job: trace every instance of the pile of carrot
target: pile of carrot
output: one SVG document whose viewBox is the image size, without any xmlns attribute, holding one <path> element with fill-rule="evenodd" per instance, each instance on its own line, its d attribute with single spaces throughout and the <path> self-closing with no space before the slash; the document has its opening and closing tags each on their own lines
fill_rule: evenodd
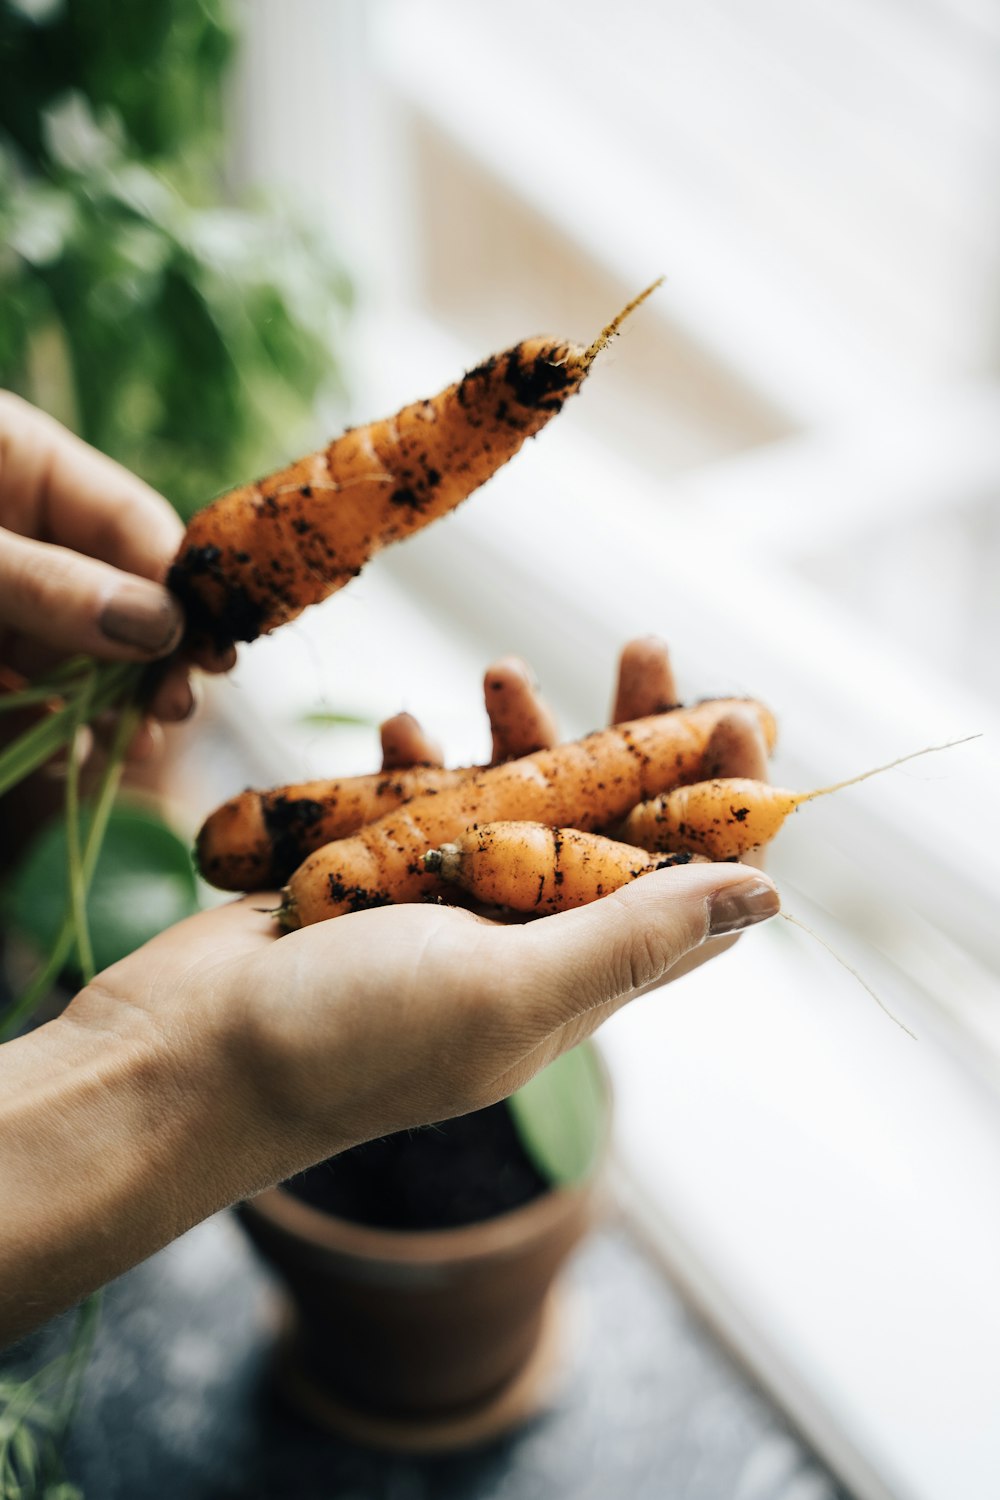
<svg viewBox="0 0 1000 1500">
<path fill-rule="evenodd" d="M 456 890 L 481 904 L 531 916 L 562 911 L 596 900 L 644 874 L 696 860 L 738 860 L 770 842 L 790 814 L 804 804 L 944 746 L 929 747 L 844 781 L 804 793 L 771 786 L 762 780 L 708 776 L 721 737 L 737 714 L 772 750 L 776 724 L 768 709 L 753 700 L 716 699 L 613 725 L 579 740 L 506 759 L 503 719 L 493 719 L 494 743 L 501 748 L 493 765 L 452 769 L 426 764 L 338 780 L 241 793 L 210 816 L 198 837 L 199 862 L 207 880 L 226 889 L 263 889 L 285 882 L 277 919 L 286 930 L 386 904 L 446 899 Z M 515 678 L 507 681 L 510 700 L 538 709 L 533 690 Z"/>
<path fill-rule="evenodd" d="M 382 726 L 382 769 L 369 775 L 241 792 L 208 817 L 197 839 L 197 858 L 205 879 L 226 890 L 284 889 L 277 918 L 286 929 L 394 902 L 468 898 L 525 915 L 552 912 L 589 902 L 654 869 L 695 859 L 735 860 L 770 841 L 791 811 L 850 782 L 801 794 L 718 774 L 725 759 L 719 748 L 737 716 L 772 749 L 775 721 L 763 704 L 723 698 L 680 706 L 663 646 L 646 640 L 623 652 L 611 728 L 556 746 L 553 720 L 519 664 L 506 659 L 486 673 L 485 692 L 493 739 L 491 764 L 448 769 L 415 721 L 402 714 Z M 435 397 L 406 406 L 394 417 L 356 429 L 278 473 L 225 495 L 193 518 L 168 580 L 186 607 L 191 645 L 206 641 L 218 648 L 270 631 L 349 582 L 373 553 L 450 511 L 495 472 L 578 391 L 595 358 L 653 287 L 634 298 L 588 347 L 553 338 L 529 339 L 485 361 Z"/>
<path fill-rule="evenodd" d="M 383 768 L 368 775 L 241 792 L 214 812 L 204 823 L 196 843 L 200 868 L 207 879 L 221 888 L 252 890 L 285 885 L 278 918 L 286 929 L 388 903 L 444 899 L 456 885 L 480 902 L 528 914 L 561 910 L 599 897 L 644 872 L 691 860 L 690 850 L 659 848 L 654 852 L 610 839 L 605 833 L 662 791 L 700 782 L 735 711 L 749 721 L 769 749 L 775 741 L 775 720 L 764 706 L 751 700 L 716 699 L 631 719 L 568 744 L 556 745 L 554 723 L 521 664 L 509 658 L 487 671 L 484 687 L 493 740 L 492 764 L 446 769 L 412 720 L 407 729 L 413 765 L 399 765 L 400 716 L 383 726 Z M 615 710 L 674 701 L 665 647 L 639 640 L 623 652 Z"/>
<path fill-rule="evenodd" d="M 571 742 L 465 775 L 449 788 L 422 791 L 348 835 L 327 843 L 308 856 L 287 882 L 279 918 L 285 927 L 297 927 L 365 908 L 398 902 L 433 900 L 447 893 L 443 866 L 425 856 L 485 825 L 506 824 L 505 832 L 492 835 L 494 858 L 501 845 L 512 860 L 525 823 L 566 830 L 593 837 L 621 821 L 637 804 L 698 775 L 714 730 L 734 706 L 734 700 L 720 699 L 619 724 Z M 602 878 L 588 884 L 582 861 L 572 875 L 551 863 L 545 910 L 582 904 L 611 888 Z M 746 703 L 768 745 L 774 744 L 774 718 L 761 704 Z M 466 860 L 458 871 L 458 881 L 472 897 L 491 899 L 478 888 L 473 861 Z M 527 907 L 509 899 L 503 903 L 515 910 L 538 910 L 544 885 L 536 880 L 537 900 Z M 644 852 L 632 849 L 632 865 L 649 861 Z M 596 874 L 599 864 L 595 855 L 590 872 Z"/>
</svg>

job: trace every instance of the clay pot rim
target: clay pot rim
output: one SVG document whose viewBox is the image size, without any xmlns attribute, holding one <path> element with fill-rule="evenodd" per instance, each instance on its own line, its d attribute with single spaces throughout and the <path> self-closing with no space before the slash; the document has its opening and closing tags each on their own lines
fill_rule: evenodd
<svg viewBox="0 0 1000 1500">
<path fill-rule="evenodd" d="M 518 1251 L 567 1217 L 573 1217 L 592 1196 L 603 1175 L 605 1153 L 582 1182 L 569 1186 L 554 1186 L 535 1199 L 508 1212 L 452 1228 L 421 1230 L 395 1230 L 357 1223 L 309 1206 L 280 1186 L 269 1189 L 243 1204 L 243 1208 L 278 1230 L 323 1251 L 394 1265 L 464 1264 Z"/>
</svg>

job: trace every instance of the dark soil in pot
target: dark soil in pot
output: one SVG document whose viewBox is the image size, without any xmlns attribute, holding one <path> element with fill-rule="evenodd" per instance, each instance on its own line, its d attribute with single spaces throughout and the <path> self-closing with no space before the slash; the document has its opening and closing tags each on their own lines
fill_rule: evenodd
<svg viewBox="0 0 1000 1500">
<path fill-rule="evenodd" d="M 600 1119 L 600 1143 L 590 1171 L 573 1185 L 552 1187 L 526 1154 L 509 1108 L 503 1103 L 430 1127 L 393 1135 L 343 1153 L 240 1206 L 240 1218 L 258 1250 L 282 1276 L 288 1295 L 286 1323 L 277 1368 L 280 1389 L 295 1406 L 325 1426 L 383 1446 L 432 1452 L 467 1445 L 506 1430 L 537 1410 L 554 1378 L 561 1349 L 554 1284 L 560 1268 L 593 1219 L 599 1199 L 608 1102 L 606 1077 L 595 1078 L 589 1100 Z M 561 1116 L 574 1126 L 573 1106 Z"/>
<path fill-rule="evenodd" d="M 505 1102 L 423 1129 L 399 1133 L 354 1148 L 299 1175 L 285 1184 L 286 1191 L 315 1209 L 360 1224 L 391 1230 L 427 1230 L 451 1228 L 488 1220 L 526 1204 L 546 1192 L 549 1186 L 526 1155 Z"/>
</svg>

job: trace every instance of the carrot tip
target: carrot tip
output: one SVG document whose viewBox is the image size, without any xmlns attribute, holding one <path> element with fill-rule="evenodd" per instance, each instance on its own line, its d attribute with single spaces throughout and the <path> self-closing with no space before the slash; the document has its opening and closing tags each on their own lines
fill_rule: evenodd
<svg viewBox="0 0 1000 1500">
<path fill-rule="evenodd" d="M 626 304 L 611 322 L 607 324 L 582 356 L 581 362 L 587 369 L 596 357 L 618 333 L 624 321 L 656 290 L 664 283 L 666 277 L 660 276 Z"/>
</svg>

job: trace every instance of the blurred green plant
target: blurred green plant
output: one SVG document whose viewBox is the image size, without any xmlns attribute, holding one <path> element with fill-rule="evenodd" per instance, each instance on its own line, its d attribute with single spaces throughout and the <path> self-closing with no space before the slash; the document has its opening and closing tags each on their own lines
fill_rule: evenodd
<svg viewBox="0 0 1000 1500">
<path fill-rule="evenodd" d="M 594 1044 L 585 1040 L 546 1066 L 507 1100 L 522 1146 L 539 1173 L 553 1186 L 566 1187 L 578 1184 L 595 1174 L 605 1150 L 610 1122 L 610 1099 L 606 1081 Z"/>
<path fill-rule="evenodd" d="M 341 393 L 337 349 L 350 288 L 329 243 L 285 210 L 227 204 L 222 174 L 224 89 L 235 46 L 236 7 L 224 0 L 0 0 L 0 385 L 18 392 L 142 476 L 187 515 L 218 492 L 314 445 L 318 412 Z M 112 813 L 127 738 L 140 710 L 128 706 L 93 807 L 81 817 L 75 769 L 67 780 L 65 821 L 44 833 L 7 897 L 6 916 L 46 955 L 36 975 L 0 1018 L 0 1036 L 26 1021 L 67 964 L 86 982 L 98 968 L 190 910 L 196 898 L 190 859 L 168 830 L 137 813 Z M 76 1500 L 81 1492 L 65 1479 L 60 1458 L 97 1328 L 99 1295 L 81 1304 L 68 1349 L 25 1381 L 0 1379 L 0 1500 Z M 50 689 L 63 704 L 0 753 L 0 789 L 9 791 L 64 743 L 72 747 L 87 716 L 112 702 L 130 704 L 138 688 L 137 674 L 75 662 Z"/>
<path fill-rule="evenodd" d="M 0 0 L 0 383 L 42 407 L 162 490 L 185 516 L 220 490 L 250 477 L 313 443 L 317 407 L 332 405 L 341 388 L 336 352 L 350 295 L 347 279 L 325 237 L 283 210 L 222 205 L 222 95 L 234 48 L 234 7 L 221 0 L 146 0 L 132 7 L 109 0 Z"/>
<path fill-rule="evenodd" d="M 170 926 L 193 914 L 199 907 L 198 888 L 190 849 L 158 815 L 141 804 L 115 803 L 108 818 L 84 901 L 94 969 L 98 973 L 121 959 Z M 57 942 L 69 900 L 67 821 L 58 816 L 34 839 L 3 894 L 0 908 L 6 925 L 20 933 L 40 955 L 50 953 Z M 85 844 L 93 823 L 93 807 L 80 817 L 80 837 Z M 70 957 L 66 965 L 79 981 L 79 967 Z"/>
</svg>

